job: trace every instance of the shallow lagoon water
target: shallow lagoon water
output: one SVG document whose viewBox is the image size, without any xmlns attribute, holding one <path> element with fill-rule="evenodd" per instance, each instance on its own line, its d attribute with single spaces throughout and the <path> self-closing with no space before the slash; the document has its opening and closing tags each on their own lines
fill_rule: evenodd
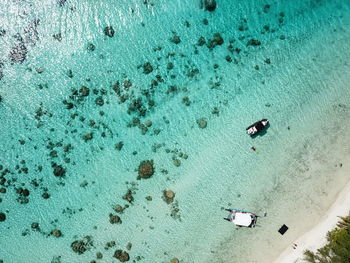
<svg viewBox="0 0 350 263">
<path fill-rule="evenodd" d="M 349 46 L 349 3 L 340 1 L 278 1 L 271 3 L 259 1 L 219 1 L 215 12 L 204 11 L 196 1 L 180 2 L 107 1 L 93 2 L 58 1 L 26 2 L 8 1 L 1 5 L 0 29 L 7 30 L 0 38 L 3 77 L 0 82 L 2 137 L 1 157 L 3 185 L 7 193 L 1 193 L 1 212 L 6 213 L 6 220 L 1 223 L 0 255 L 4 262 L 68 262 L 119 262 L 112 257 L 116 249 L 128 250 L 132 262 L 168 262 L 176 256 L 182 262 L 232 262 L 237 262 L 267 252 L 262 249 L 250 255 L 243 248 L 249 245 L 259 247 L 251 241 L 253 232 L 235 228 L 221 219 L 226 215 L 222 208 L 231 206 L 261 212 L 267 211 L 269 216 L 262 219 L 253 237 L 260 242 L 263 234 L 273 235 L 281 222 L 285 222 L 284 212 L 293 218 L 294 210 L 284 211 L 298 204 L 300 209 L 311 209 L 302 197 L 310 195 L 309 200 L 318 195 L 326 180 L 330 186 L 348 178 L 327 181 L 329 174 L 316 177 L 317 160 L 321 170 L 330 171 L 349 151 L 347 138 L 340 136 L 349 126 Z M 245 134 L 245 127 L 264 116 L 270 119 L 271 126 L 265 135 L 252 139 Z M 137 180 L 137 169 L 141 161 L 153 159 L 156 173 L 149 179 Z M 91 235 L 91 243 L 82 254 L 74 253 L 70 243 Z M 14 62 L 9 55 L 15 45 L 25 45 L 27 53 L 24 62 Z M 168 205 L 162 198 L 165 189 L 175 191 L 174 201 Z M 121 216 L 122 224 L 110 224 L 110 213 Z M 210 41 L 215 33 L 220 33 L 224 41 L 222 45 Z M 65 170 L 64 176 L 54 176 L 53 171 L 58 164 Z M 120 215 L 113 210 L 116 204 L 129 205 Z M 112 38 L 104 34 L 105 26 L 112 26 L 115 32 Z M 153 71 L 145 75 L 143 65 L 148 61 L 152 66 Z M 290 200 L 281 208 L 275 204 L 277 198 Z M 123 199 L 129 188 L 132 192 L 133 202 Z M 89 95 L 83 97 L 80 86 L 89 87 Z M 49 233 L 58 228 L 63 235 L 58 238 Z M 206 129 L 197 126 L 200 119 L 207 121 Z M 201 36 L 210 44 L 198 45 Z M 103 259 L 95 259 L 98 251 L 103 253 Z M 115 149 L 118 142 L 123 142 L 122 149 Z M 40 229 L 32 227 L 32 223 L 39 223 Z M 174 36 L 179 36 L 180 42 L 176 45 Z M 250 150 L 254 145 L 258 152 Z M 42 198 L 48 192 L 49 198 Z"/>
</svg>

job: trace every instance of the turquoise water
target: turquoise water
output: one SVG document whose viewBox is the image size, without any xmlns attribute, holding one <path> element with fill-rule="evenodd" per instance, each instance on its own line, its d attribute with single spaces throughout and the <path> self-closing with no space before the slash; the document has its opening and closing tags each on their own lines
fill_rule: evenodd
<svg viewBox="0 0 350 263">
<path fill-rule="evenodd" d="M 0 81 L 1 155 L 1 175 L 0 212 L 6 214 L 6 220 L 0 223 L 0 260 L 8 262 L 120 262 L 112 255 L 120 249 L 129 253 L 131 262 L 167 262 L 176 257 L 182 262 L 243 262 L 247 255 L 265 253 L 261 250 L 253 253 L 241 248 L 254 245 L 250 238 L 253 231 L 237 230 L 225 221 L 223 207 L 235 207 L 260 212 L 267 211 L 272 216 L 261 220 L 257 233 L 279 228 L 282 211 L 274 207 L 276 196 L 290 197 L 290 207 L 293 203 L 304 204 L 297 190 L 319 194 L 317 186 L 313 190 L 306 187 L 323 183 L 328 177 L 316 177 L 306 173 L 312 163 L 321 159 L 327 168 L 341 161 L 340 155 L 350 153 L 346 131 L 349 126 L 350 77 L 348 60 L 350 56 L 350 3 L 344 0 L 332 1 L 246 1 L 218 0 L 215 12 L 201 10 L 199 1 L 7 1 L 0 4 L 0 26 L 0 56 L 2 77 Z M 252 139 L 245 134 L 245 127 L 263 116 L 271 120 L 271 126 L 265 135 Z M 153 160 L 155 172 L 151 178 L 138 180 L 138 165 L 145 160 Z M 86 238 L 86 251 L 80 254 L 71 249 L 72 242 Z M 172 190 L 176 195 L 170 205 L 163 200 L 163 190 Z M 110 224 L 110 214 L 120 216 L 122 224 Z M 113 26 L 113 38 L 104 34 L 105 26 Z M 113 210 L 117 204 L 127 206 L 121 214 Z M 132 192 L 133 202 L 123 199 L 128 190 Z M 215 33 L 220 33 L 224 43 L 218 41 L 213 41 Z M 203 119 L 207 122 L 206 128 L 200 128 L 197 121 Z M 59 238 L 49 233 L 54 230 L 61 230 Z M 103 253 L 103 259 L 97 259 L 96 252 Z M 250 150 L 254 145 L 258 152 Z"/>
</svg>

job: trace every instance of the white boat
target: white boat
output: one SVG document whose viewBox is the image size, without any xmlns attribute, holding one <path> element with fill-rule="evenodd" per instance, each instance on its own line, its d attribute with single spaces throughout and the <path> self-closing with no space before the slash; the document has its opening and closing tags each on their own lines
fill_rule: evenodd
<svg viewBox="0 0 350 263">
<path fill-rule="evenodd" d="M 251 227 L 249 228 L 255 227 L 257 220 L 258 215 L 257 215 L 253 213 L 235 209 L 225 209 L 225 210 L 230 212 L 230 213 L 227 218 L 224 218 L 224 219 L 233 223 L 237 226 L 242 227 Z"/>
<path fill-rule="evenodd" d="M 269 123 L 268 119 L 263 119 L 259 121 L 258 121 L 246 128 L 247 132 L 252 136 L 256 135 L 266 129 L 269 124 Z"/>
</svg>

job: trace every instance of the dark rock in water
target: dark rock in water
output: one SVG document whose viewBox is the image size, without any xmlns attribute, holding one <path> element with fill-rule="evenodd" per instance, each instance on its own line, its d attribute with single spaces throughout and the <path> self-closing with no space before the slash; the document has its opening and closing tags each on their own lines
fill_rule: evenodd
<svg viewBox="0 0 350 263">
<path fill-rule="evenodd" d="M 148 179 L 149 178 L 154 174 L 154 169 L 153 160 L 146 160 L 141 162 L 138 168 L 138 178 Z"/>
<path fill-rule="evenodd" d="M 55 229 L 51 231 L 51 235 L 56 236 L 54 237 L 58 237 L 57 238 L 62 236 L 62 232 L 60 230 L 56 229 Z"/>
<path fill-rule="evenodd" d="M 0 37 L 1 37 L 6 35 L 6 30 L 5 29 L 1 29 L 0 32 Z"/>
<path fill-rule="evenodd" d="M 171 259 L 170 263 L 180 263 L 179 259 L 175 258 Z"/>
<path fill-rule="evenodd" d="M 32 46 L 36 45 L 36 41 L 40 40 L 39 39 L 39 34 L 37 30 L 37 28 L 40 22 L 40 19 L 33 19 L 24 29 L 24 42 Z"/>
<path fill-rule="evenodd" d="M 131 244 L 129 241 L 126 247 L 127 250 L 131 250 L 132 246 L 132 242 Z"/>
<path fill-rule="evenodd" d="M 271 62 L 270 58 L 267 58 L 263 61 L 267 64 L 271 64 Z"/>
<path fill-rule="evenodd" d="M 41 230 L 39 224 L 40 223 L 34 222 L 31 224 L 31 228 L 35 231 L 40 231 Z"/>
<path fill-rule="evenodd" d="M 28 51 L 26 47 L 23 43 L 20 43 L 16 45 L 11 49 L 9 57 L 12 62 L 18 63 L 22 63 L 25 61 Z"/>
<path fill-rule="evenodd" d="M 173 37 L 170 38 L 169 41 L 175 44 L 179 44 L 181 41 L 180 37 L 175 33 L 173 31 Z"/>
<path fill-rule="evenodd" d="M 57 177 L 64 177 L 66 173 L 66 171 L 64 167 L 55 163 L 54 164 L 53 162 L 52 167 L 54 170 L 53 169 L 53 174 Z"/>
<path fill-rule="evenodd" d="M 41 67 L 39 67 L 35 69 L 38 74 L 40 74 L 44 72 L 44 69 Z"/>
<path fill-rule="evenodd" d="M 132 203 L 134 201 L 134 197 L 131 195 L 133 194 L 131 190 L 129 189 L 125 195 L 124 194 L 123 199 L 129 202 L 130 203 Z"/>
<path fill-rule="evenodd" d="M 206 44 L 206 41 L 204 37 L 202 36 L 198 39 L 197 44 L 198 46 L 202 46 Z"/>
<path fill-rule="evenodd" d="M 250 39 L 247 43 L 246 46 L 260 46 L 261 44 L 262 43 L 258 40 L 254 39 Z"/>
<path fill-rule="evenodd" d="M 175 158 L 173 160 L 173 164 L 177 167 L 179 167 L 181 165 L 181 161 L 179 159 Z"/>
<path fill-rule="evenodd" d="M 73 108 L 74 106 L 74 104 L 70 102 L 65 102 L 67 101 L 63 102 L 66 106 L 66 107 L 68 110 Z"/>
<path fill-rule="evenodd" d="M 88 43 L 87 48 L 87 50 L 91 52 L 95 50 L 95 45 L 92 43 Z"/>
<path fill-rule="evenodd" d="M 67 0 L 58 0 L 58 4 L 60 7 L 64 6 Z"/>
<path fill-rule="evenodd" d="M 203 118 L 197 120 L 197 123 L 200 129 L 201 127 L 203 129 L 207 127 L 207 121 Z"/>
<path fill-rule="evenodd" d="M 171 190 L 164 190 L 163 193 L 163 200 L 168 204 L 172 203 L 175 197 L 175 193 Z"/>
<path fill-rule="evenodd" d="M 62 39 L 62 34 L 60 33 L 55 33 L 57 34 L 53 34 L 53 38 L 56 40 L 61 41 Z"/>
<path fill-rule="evenodd" d="M 69 78 L 73 78 L 73 74 L 71 69 L 69 69 L 67 73 L 67 75 Z"/>
<path fill-rule="evenodd" d="M 153 70 L 153 68 L 150 62 L 147 62 L 143 64 L 143 73 L 146 74 L 150 74 Z"/>
<path fill-rule="evenodd" d="M 216 0 L 201 0 L 201 2 L 202 8 L 203 8 L 208 11 L 213 12 L 211 11 L 215 11 L 216 7 L 217 3 L 216 5 Z"/>
<path fill-rule="evenodd" d="M 109 214 L 109 222 L 112 224 L 121 224 L 122 222 L 119 216 L 117 215 Z"/>
<path fill-rule="evenodd" d="M 211 39 L 207 42 L 207 46 L 209 49 L 213 49 L 214 48 L 218 45 L 222 45 L 224 43 L 224 39 L 222 37 L 220 33 L 214 33 L 213 35 L 213 39 Z"/>
<path fill-rule="evenodd" d="M 130 258 L 128 253 L 126 251 L 120 250 L 116 250 L 113 257 L 117 258 L 120 262 L 125 262 L 129 261 Z"/>
<path fill-rule="evenodd" d="M 106 251 L 107 249 L 115 246 L 116 244 L 116 242 L 114 241 L 110 241 L 106 243 L 105 247 Z"/>
<path fill-rule="evenodd" d="M 23 189 L 21 194 L 24 196 L 26 196 L 26 197 L 30 195 L 30 191 L 27 189 Z"/>
<path fill-rule="evenodd" d="M 225 42 L 224 41 L 220 33 L 214 33 L 213 36 L 213 41 L 214 41 L 216 45 L 221 45 Z"/>
<path fill-rule="evenodd" d="M 113 84 L 112 88 L 117 95 L 120 95 L 121 94 L 120 85 L 119 81 L 117 81 Z"/>
<path fill-rule="evenodd" d="M 91 236 L 87 236 L 83 238 L 85 239 L 79 240 L 77 240 L 71 243 L 71 247 L 74 252 L 80 254 L 82 254 L 91 248 L 93 244 Z"/>
<path fill-rule="evenodd" d="M 46 199 L 50 198 L 50 194 L 45 192 L 45 193 L 42 194 L 42 196 L 45 200 Z"/>
<path fill-rule="evenodd" d="M 219 109 L 216 107 L 214 107 L 211 113 L 217 115 L 219 115 Z"/>
<path fill-rule="evenodd" d="M 148 120 L 143 124 L 147 127 L 151 127 L 153 123 L 152 122 L 151 120 Z"/>
<path fill-rule="evenodd" d="M 2 222 L 6 220 L 6 214 L 2 212 L 0 212 L 0 222 Z"/>
<path fill-rule="evenodd" d="M 113 37 L 115 32 L 112 26 L 106 26 L 104 29 L 104 34 L 109 37 Z"/>
<path fill-rule="evenodd" d="M 121 205 L 117 205 L 114 207 L 114 211 L 116 211 L 118 213 L 122 213 L 124 209 Z"/>
<path fill-rule="evenodd" d="M 87 133 L 89 134 L 85 134 L 83 137 L 83 140 L 86 142 L 93 139 L 93 133 Z"/>
<path fill-rule="evenodd" d="M 123 83 L 124 88 L 127 90 L 132 86 L 132 82 L 129 80 L 125 80 Z"/>
<path fill-rule="evenodd" d="M 267 4 L 265 6 L 264 4 L 263 11 L 264 13 L 268 13 L 271 7 L 271 5 Z"/>
<path fill-rule="evenodd" d="M 101 252 L 97 252 L 96 255 L 97 260 L 98 259 L 102 259 L 103 258 L 103 254 Z"/>
<path fill-rule="evenodd" d="M 81 86 L 79 90 L 79 94 L 84 97 L 88 96 L 90 92 L 89 88 L 85 86 Z"/>
<path fill-rule="evenodd" d="M 61 256 L 54 256 L 51 261 L 50 263 L 62 263 L 61 260 Z"/>
<path fill-rule="evenodd" d="M 119 151 L 123 148 L 124 143 L 122 141 L 118 142 L 115 146 L 115 149 Z"/>
<path fill-rule="evenodd" d="M 170 61 L 167 65 L 167 69 L 170 70 L 174 68 L 174 64 L 171 62 Z"/>
<path fill-rule="evenodd" d="M 100 96 L 95 99 L 95 104 L 99 106 L 103 106 L 104 105 L 104 101 L 102 97 Z"/>
</svg>

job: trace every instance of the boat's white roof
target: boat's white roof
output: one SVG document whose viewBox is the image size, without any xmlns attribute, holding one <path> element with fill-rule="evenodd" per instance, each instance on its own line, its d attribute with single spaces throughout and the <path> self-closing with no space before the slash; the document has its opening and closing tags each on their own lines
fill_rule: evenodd
<svg viewBox="0 0 350 263">
<path fill-rule="evenodd" d="M 236 212 L 235 215 L 235 219 L 234 217 L 233 223 L 240 226 L 245 226 L 247 227 L 251 225 L 252 221 L 251 214 L 249 213 Z"/>
</svg>

